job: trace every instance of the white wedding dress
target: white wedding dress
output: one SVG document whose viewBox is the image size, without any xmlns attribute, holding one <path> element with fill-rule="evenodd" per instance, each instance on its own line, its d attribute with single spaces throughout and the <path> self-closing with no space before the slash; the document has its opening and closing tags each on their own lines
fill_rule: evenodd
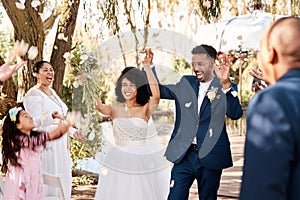
<svg viewBox="0 0 300 200">
<path fill-rule="evenodd" d="M 113 132 L 115 143 L 105 154 L 100 171 L 98 185 L 95 198 L 97 200 L 166 200 L 169 190 L 170 164 L 163 156 L 165 150 L 159 142 L 155 129 L 148 128 L 154 123 L 147 123 L 144 119 L 138 118 L 117 118 L 113 120 Z"/>
</svg>

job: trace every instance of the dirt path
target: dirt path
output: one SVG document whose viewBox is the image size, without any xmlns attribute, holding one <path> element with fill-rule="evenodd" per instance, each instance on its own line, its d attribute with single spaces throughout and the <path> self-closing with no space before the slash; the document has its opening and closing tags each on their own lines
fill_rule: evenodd
<svg viewBox="0 0 300 200">
<path fill-rule="evenodd" d="M 88 176 L 96 180 L 95 181 L 95 182 L 91 184 L 87 184 L 83 185 L 81 184 L 76 186 L 72 188 L 72 194 L 71 199 L 74 200 L 94 200 L 94 198 L 97 186 L 98 178 L 98 174 L 82 170 L 73 170 L 72 173 L 73 181 L 76 180 L 78 181 L 81 176 Z"/>
</svg>

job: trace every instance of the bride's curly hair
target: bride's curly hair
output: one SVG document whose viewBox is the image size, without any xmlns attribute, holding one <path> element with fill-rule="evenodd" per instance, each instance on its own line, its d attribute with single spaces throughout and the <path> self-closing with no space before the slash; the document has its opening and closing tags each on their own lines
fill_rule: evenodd
<svg viewBox="0 0 300 200">
<path fill-rule="evenodd" d="M 16 116 L 16 120 L 12 121 L 9 114 L 6 115 L 3 126 L 2 141 L 2 165 L 1 170 L 4 174 L 7 172 L 8 168 L 8 163 L 13 166 L 18 167 L 22 167 L 18 160 L 19 160 L 19 157 L 21 149 L 25 147 L 28 148 L 28 145 L 22 143 L 21 139 L 19 138 L 26 137 L 30 137 L 23 133 L 18 129 L 16 125 L 20 123 L 19 119 L 21 111 L 19 111 Z M 40 133 L 36 131 L 31 131 L 30 136 L 36 136 Z M 30 148 L 32 148 L 32 150 L 36 150 L 37 145 L 30 145 Z M 41 144 L 45 146 L 45 143 Z"/>
<path fill-rule="evenodd" d="M 141 105 L 144 105 L 149 102 L 150 97 L 150 93 L 147 86 L 147 83 L 145 75 L 142 71 L 134 67 L 126 67 L 122 72 L 119 78 L 118 79 L 115 91 L 117 98 L 116 100 L 119 102 L 125 102 L 125 98 L 124 98 L 121 90 L 122 86 L 122 80 L 125 78 L 136 85 L 137 89 L 137 93 L 136 102 Z"/>
</svg>

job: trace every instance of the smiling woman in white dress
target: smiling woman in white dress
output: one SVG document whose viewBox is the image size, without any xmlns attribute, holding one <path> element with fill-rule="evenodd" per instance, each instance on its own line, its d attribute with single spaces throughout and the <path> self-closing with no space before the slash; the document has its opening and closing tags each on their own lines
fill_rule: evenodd
<svg viewBox="0 0 300 200">
<path fill-rule="evenodd" d="M 37 84 L 26 93 L 24 100 L 24 105 L 25 109 L 34 119 L 36 126 L 39 130 L 48 132 L 56 128 L 60 119 L 64 119 L 67 113 L 68 109 L 66 105 L 51 87 L 54 79 L 54 70 L 50 63 L 46 61 L 39 61 L 34 64 L 33 69 L 34 75 L 37 79 Z M 42 171 L 49 174 L 58 175 L 63 175 L 64 183 L 67 190 L 66 196 L 71 200 L 72 178 L 71 170 L 72 164 L 70 156 L 68 144 L 68 135 L 73 136 L 80 141 L 83 139 L 78 129 L 70 128 L 69 133 L 56 140 L 48 142 L 45 149 L 43 149 L 41 153 Z M 57 189 L 49 186 L 45 186 L 45 195 L 48 195 L 60 197 L 60 191 Z"/>
<path fill-rule="evenodd" d="M 113 132 L 115 144 L 106 154 L 100 170 L 98 185 L 96 193 L 95 200 L 162 200 L 167 199 L 169 188 L 169 172 L 168 163 L 163 156 L 163 152 L 158 143 L 148 142 L 155 133 L 151 133 L 151 116 L 159 104 L 160 96 L 159 87 L 150 67 L 150 63 L 153 55 L 151 50 L 147 50 L 145 58 L 143 62 L 152 96 L 150 97 L 147 88 L 144 73 L 139 69 L 132 67 L 126 67 L 119 78 L 115 90 L 118 104 L 105 105 L 99 99 L 96 103 L 96 109 L 103 114 L 111 117 L 113 124 Z"/>
</svg>

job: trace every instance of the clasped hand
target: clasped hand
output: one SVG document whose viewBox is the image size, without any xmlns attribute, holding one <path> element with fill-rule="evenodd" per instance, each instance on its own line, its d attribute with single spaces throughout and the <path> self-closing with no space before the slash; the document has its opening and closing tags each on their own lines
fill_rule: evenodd
<svg viewBox="0 0 300 200">
<path fill-rule="evenodd" d="M 70 126 L 72 127 L 76 129 L 76 130 L 73 136 L 77 141 L 82 142 L 86 141 L 86 139 L 83 135 L 83 132 L 82 131 L 77 129 L 77 128 L 74 121 L 71 120 L 71 123 L 70 120 L 65 120 L 68 118 L 60 114 L 56 111 L 52 113 L 52 117 L 55 118 L 62 120 L 63 122 L 67 122 L 69 124 L 69 128 Z"/>
<path fill-rule="evenodd" d="M 142 61 L 142 63 L 144 66 L 145 67 L 150 66 L 153 62 L 153 57 L 154 55 L 150 47 L 149 49 L 147 49 L 140 51 L 140 53 L 145 54 L 146 54 L 146 55 Z"/>
<path fill-rule="evenodd" d="M 266 88 L 267 86 L 268 88 L 268 84 L 264 81 L 263 73 L 259 70 L 255 71 L 257 70 L 254 70 L 254 69 L 249 72 L 252 77 L 254 78 L 252 88 L 254 92 L 257 92 Z"/>
</svg>

